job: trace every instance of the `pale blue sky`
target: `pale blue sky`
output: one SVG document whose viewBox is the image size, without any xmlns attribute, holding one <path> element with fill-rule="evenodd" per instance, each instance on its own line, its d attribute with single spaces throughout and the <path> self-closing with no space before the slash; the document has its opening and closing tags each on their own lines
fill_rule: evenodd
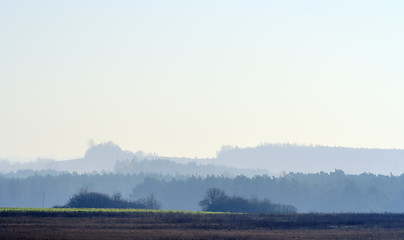
<svg viewBox="0 0 404 240">
<path fill-rule="evenodd" d="M 195 1 L 4 1 L 0 1 L 0 158 L 10 158 L 14 156 L 67 158 L 82 156 L 90 138 L 96 142 L 113 141 L 126 149 L 157 153 L 163 155 L 213 157 L 222 145 L 254 146 L 264 142 L 333 145 L 353 147 L 404 148 L 404 27 L 404 1 L 396 1 Z"/>
</svg>

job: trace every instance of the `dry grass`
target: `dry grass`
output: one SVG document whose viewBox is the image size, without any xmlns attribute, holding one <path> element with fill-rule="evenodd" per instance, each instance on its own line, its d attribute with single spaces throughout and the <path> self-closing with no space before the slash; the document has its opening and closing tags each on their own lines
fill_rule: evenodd
<svg viewBox="0 0 404 240">
<path fill-rule="evenodd" d="M 401 215 L 382 214 L 374 215 L 321 215 L 309 214 L 287 215 L 258 215 L 248 214 L 244 215 L 220 214 L 203 214 L 147 212 L 149 213 L 115 214 L 106 214 L 93 216 L 89 215 L 83 216 L 79 214 L 52 216 L 15 213 L 17 214 L 0 215 L 0 239 L 130 239 L 404 239 L 404 224 L 396 220 L 404 217 Z M 320 219 L 317 226 L 312 224 L 315 219 Z M 395 219 L 395 224 L 384 224 Z M 367 223 L 362 219 L 370 219 Z"/>
</svg>

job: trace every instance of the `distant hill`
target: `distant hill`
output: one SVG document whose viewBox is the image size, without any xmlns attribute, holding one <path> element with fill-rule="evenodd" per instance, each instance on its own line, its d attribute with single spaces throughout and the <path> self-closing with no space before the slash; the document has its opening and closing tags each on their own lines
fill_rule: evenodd
<svg viewBox="0 0 404 240">
<path fill-rule="evenodd" d="M 202 159 L 179 158 L 161 157 L 154 155 L 146 155 L 141 151 L 134 153 L 130 151 L 124 151 L 117 145 L 111 142 L 101 143 L 102 144 L 93 145 L 87 150 L 83 158 L 60 161 L 56 161 L 51 159 L 39 159 L 35 161 L 24 163 L 11 163 L 5 160 L 0 161 L 0 173 L 7 173 L 19 171 L 19 174 L 9 174 L 9 176 L 27 176 L 37 173 L 23 170 L 33 170 L 40 174 L 46 173 L 50 170 L 62 172 L 75 172 L 79 173 L 104 172 L 111 172 L 127 174 L 142 173 L 154 173 L 168 175 L 182 175 L 186 176 L 197 175 L 203 176 L 210 175 L 221 175 L 230 177 L 240 175 L 253 176 L 259 174 L 268 174 L 263 170 L 257 170 L 248 168 L 244 169 L 239 169 L 232 167 L 209 164 L 204 163 Z M 53 175 L 57 173 L 51 171 Z"/>
<path fill-rule="evenodd" d="M 303 146 L 287 144 L 266 144 L 255 147 L 240 148 L 236 147 L 223 147 L 217 154 L 216 163 L 223 165 L 241 168 L 249 167 L 255 169 L 266 169 L 271 172 L 275 173 L 286 172 L 298 172 L 311 173 L 324 171 L 331 172 L 336 169 L 340 169 L 348 173 L 357 174 L 365 172 L 380 174 L 400 174 L 404 172 L 404 150 L 394 149 L 378 149 L 356 148 L 317 146 Z"/>
<path fill-rule="evenodd" d="M 135 155 L 128 151 L 124 151 L 117 145 L 111 142 L 107 142 L 96 145 L 91 146 L 86 152 L 83 158 L 59 161 L 54 160 L 50 159 L 38 159 L 35 161 L 23 163 L 12 163 L 5 161 L 0 162 L 1 172 L 5 172 L 14 171 L 25 169 L 39 170 L 50 169 L 60 171 L 90 172 L 111 171 L 114 169 L 116 161 L 126 159 L 132 159 Z"/>
<path fill-rule="evenodd" d="M 226 146 L 217 152 L 216 158 L 194 158 L 162 156 L 146 154 L 140 151 L 134 153 L 130 151 L 123 150 L 117 145 L 111 142 L 107 142 L 91 146 L 85 153 L 83 158 L 60 161 L 49 159 L 40 159 L 36 161 L 25 163 L 11 163 L 5 160 L 0 160 L 0 172 L 7 172 L 25 169 L 40 170 L 49 170 L 76 172 L 102 172 L 141 173 L 158 173 L 174 175 L 178 174 L 183 175 L 206 175 L 210 174 L 231 176 L 242 174 L 249 176 L 260 174 L 279 175 L 290 172 L 314 173 L 323 171 L 330 172 L 340 169 L 349 174 L 360 174 L 364 172 L 387 175 L 391 173 L 397 175 L 404 173 L 404 150 L 398 149 L 375 149 L 317 146 L 303 146 L 288 144 L 267 144 L 254 147 L 239 148 Z"/>
</svg>

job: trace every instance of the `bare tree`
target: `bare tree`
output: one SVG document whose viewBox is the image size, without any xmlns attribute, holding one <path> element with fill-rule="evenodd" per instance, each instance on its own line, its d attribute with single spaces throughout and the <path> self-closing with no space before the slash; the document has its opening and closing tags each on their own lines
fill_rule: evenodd
<svg viewBox="0 0 404 240">
<path fill-rule="evenodd" d="M 147 209 L 160 209 L 161 207 L 161 203 L 155 198 L 153 193 L 152 193 L 145 199 L 144 199 L 142 203 L 145 205 Z"/>
<path fill-rule="evenodd" d="M 115 201 L 119 201 L 123 200 L 122 195 L 121 193 L 117 192 L 112 195 L 112 199 Z"/>
</svg>

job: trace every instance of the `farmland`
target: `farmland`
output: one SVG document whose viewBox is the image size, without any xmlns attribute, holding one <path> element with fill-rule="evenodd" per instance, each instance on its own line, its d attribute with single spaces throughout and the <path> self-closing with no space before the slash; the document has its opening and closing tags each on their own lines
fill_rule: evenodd
<svg viewBox="0 0 404 240">
<path fill-rule="evenodd" d="M 400 214 L 239 214 L 171 211 L 127 210 L 103 209 L 0 209 L 0 239 L 252 239 L 349 239 L 404 239 L 404 215 Z"/>
</svg>

